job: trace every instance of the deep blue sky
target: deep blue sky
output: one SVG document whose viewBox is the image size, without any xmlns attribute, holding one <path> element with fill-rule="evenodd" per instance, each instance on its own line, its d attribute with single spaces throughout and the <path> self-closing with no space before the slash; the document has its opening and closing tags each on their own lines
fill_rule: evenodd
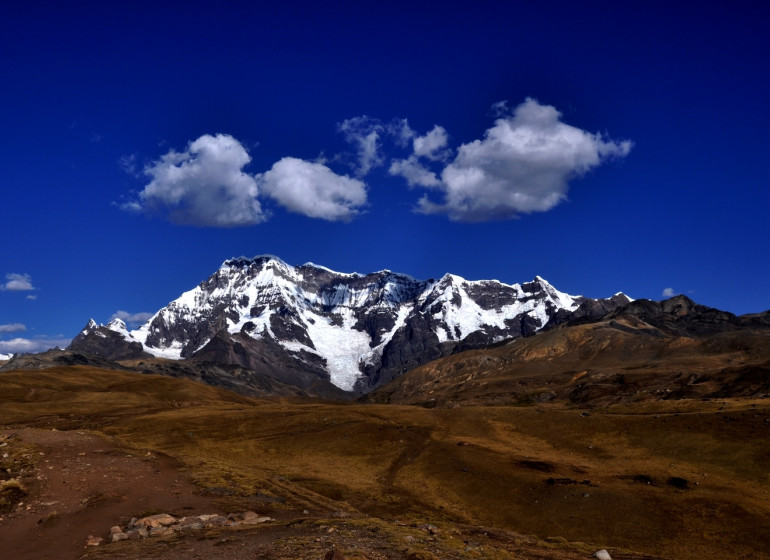
<svg viewBox="0 0 770 560">
<path fill-rule="evenodd" d="M 310 261 L 344 272 L 390 269 L 424 279 L 450 272 L 469 278 L 524 282 L 539 274 L 567 293 L 605 298 L 620 290 L 636 298 L 662 299 L 665 293 L 684 293 L 700 303 L 742 314 L 770 309 L 768 156 L 770 123 L 767 32 L 768 8 L 744 1 L 708 7 L 705 3 L 474 2 L 461 7 L 414 2 L 338 8 L 313 2 L 256 8 L 249 2 L 167 4 L 142 10 L 141 3 L 39 3 L 0 8 L 0 188 L 2 203 L 0 266 L 0 353 L 67 343 L 91 317 L 105 323 L 116 313 L 152 313 L 211 274 L 228 257 L 272 253 L 295 265 Z M 412 187 L 391 167 L 410 158 L 430 178 Z M 375 133 L 377 142 L 368 166 L 360 157 L 357 141 Z M 506 126 L 525 136 L 495 145 L 492 136 Z M 528 134 L 541 149 L 520 149 Z M 395 133 L 405 118 L 412 136 Z M 572 148 L 558 143 L 564 133 L 573 137 Z M 168 178 L 180 170 L 188 173 L 175 183 Z M 522 191 L 534 197 L 518 203 Z"/>
</svg>

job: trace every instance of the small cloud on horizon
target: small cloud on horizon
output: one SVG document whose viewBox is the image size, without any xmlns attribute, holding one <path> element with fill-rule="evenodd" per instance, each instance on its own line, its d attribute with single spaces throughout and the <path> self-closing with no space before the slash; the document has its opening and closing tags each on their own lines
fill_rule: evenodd
<svg viewBox="0 0 770 560">
<path fill-rule="evenodd" d="M 10 274 L 6 274 L 6 282 L 0 285 L 0 290 L 7 291 L 32 291 L 36 288 L 32 285 L 31 276 L 28 274 L 8 273 Z"/>
<path fill-rule="evenodd" d="M 674 295 L 678 295 L 672 287 L 666 287 L 662 292 L 662 297 L 666 298 L 670 298 L 676 296 Z"/>
<path fill-rule="evenodd" d="M 18 337 L 7 341 L 0 340 L 0 354 L 29 353 L 36 353 L 45 351 L 55 347 L 65 348 L 71 343 L 71 338 L 53 338 L 43 337 L 32 339 Z"/>
<path fill-rule="evenodd" d="M 26 325 L 19 323 L 14 323 L 10 324 L 0 324 L 0 333 L 10 333 L 21 332 L 26 331 Z"/>
</svg>

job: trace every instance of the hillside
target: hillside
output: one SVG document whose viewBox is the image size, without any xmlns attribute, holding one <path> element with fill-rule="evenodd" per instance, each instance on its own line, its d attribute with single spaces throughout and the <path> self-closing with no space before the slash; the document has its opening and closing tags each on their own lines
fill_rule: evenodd
<svg viewBox="0 0 770 560">
<path fill-rule="evenodd" d="M 366 397 L 371 402 L 436 406 L 529 404 L 555 402 L 591 407 L 659 400 L 694 399 L 716 399 L 738 397 L 764 398 L 770 395 L 770 328 L 767 313 L 741 317 L 698 305 L 682 296 L 661 302 L 638 300 L 598 317 L 574 315 L 573 319 L 529 337 L 513 340 L 497 346 L 455 354 L 418 367 Z"/>
</svg>

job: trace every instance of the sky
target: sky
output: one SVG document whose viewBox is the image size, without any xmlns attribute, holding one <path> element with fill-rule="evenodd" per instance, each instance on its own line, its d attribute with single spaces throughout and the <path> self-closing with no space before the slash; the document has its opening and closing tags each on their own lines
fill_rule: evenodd
<svg viewBox="0 0 770 560">
<path fill-rule="evenodd" d="M 770 123 L 770 49 L 765 38 L 769 7 L 753 2 L 477 2 L 460 5 L 394 1 L 339 7 L 333 3 L 179 2 L 7 3 L 0 10 L 0 236 L 0 354 L 65 346 L 91 318 L 103 323 L 120 316 L 132 327 L 211 275 L 229 257 L 275 254 L 293 266 L 311 262 L 342 272 L 370 272 L 387 269 L 428 280 L 451 272 L 470 280 L 495 279 L 511 284 L 542 276 L 562 292 L 598 298 L 623 292 L 634 298 L 662 299 L 681 293 L 702 304 L 740 314 L 770 310 L 768 151 Z"/>
</svg>

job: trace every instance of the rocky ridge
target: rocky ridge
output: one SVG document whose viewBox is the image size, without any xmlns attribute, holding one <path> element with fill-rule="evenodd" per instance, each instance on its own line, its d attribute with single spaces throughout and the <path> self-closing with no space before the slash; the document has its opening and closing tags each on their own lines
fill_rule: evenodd
<svg viewBox="0 0 770 560">
<path fill-rule="evenodd" d="M 561 293 L 539 276 L 527 283 L 508 285 L 495 280 L 470 281 L 448 273 L 440 279 L 419 280 L 386 270 L 369 274 L 339 273 L 311 263 L 294 267 L 274 256 L 228 259 L 211 277 L 167 305 L 136 330 L 129 331 L 119 318 L 101 326 L 92 320 L 72 342 L 68 350 L 93 353 L 115 361 L 152 356 L 201 362 L 234 364 L 304 389 L 324 380 L 343 390 L 365 393 L 397 377 L 409 369 L 448 354 L 532 334 L 550 322 L 565 320 L 584 304 L 607 311 L 631 301 L 621 293 L 602 301 Z"/>
</svg>

